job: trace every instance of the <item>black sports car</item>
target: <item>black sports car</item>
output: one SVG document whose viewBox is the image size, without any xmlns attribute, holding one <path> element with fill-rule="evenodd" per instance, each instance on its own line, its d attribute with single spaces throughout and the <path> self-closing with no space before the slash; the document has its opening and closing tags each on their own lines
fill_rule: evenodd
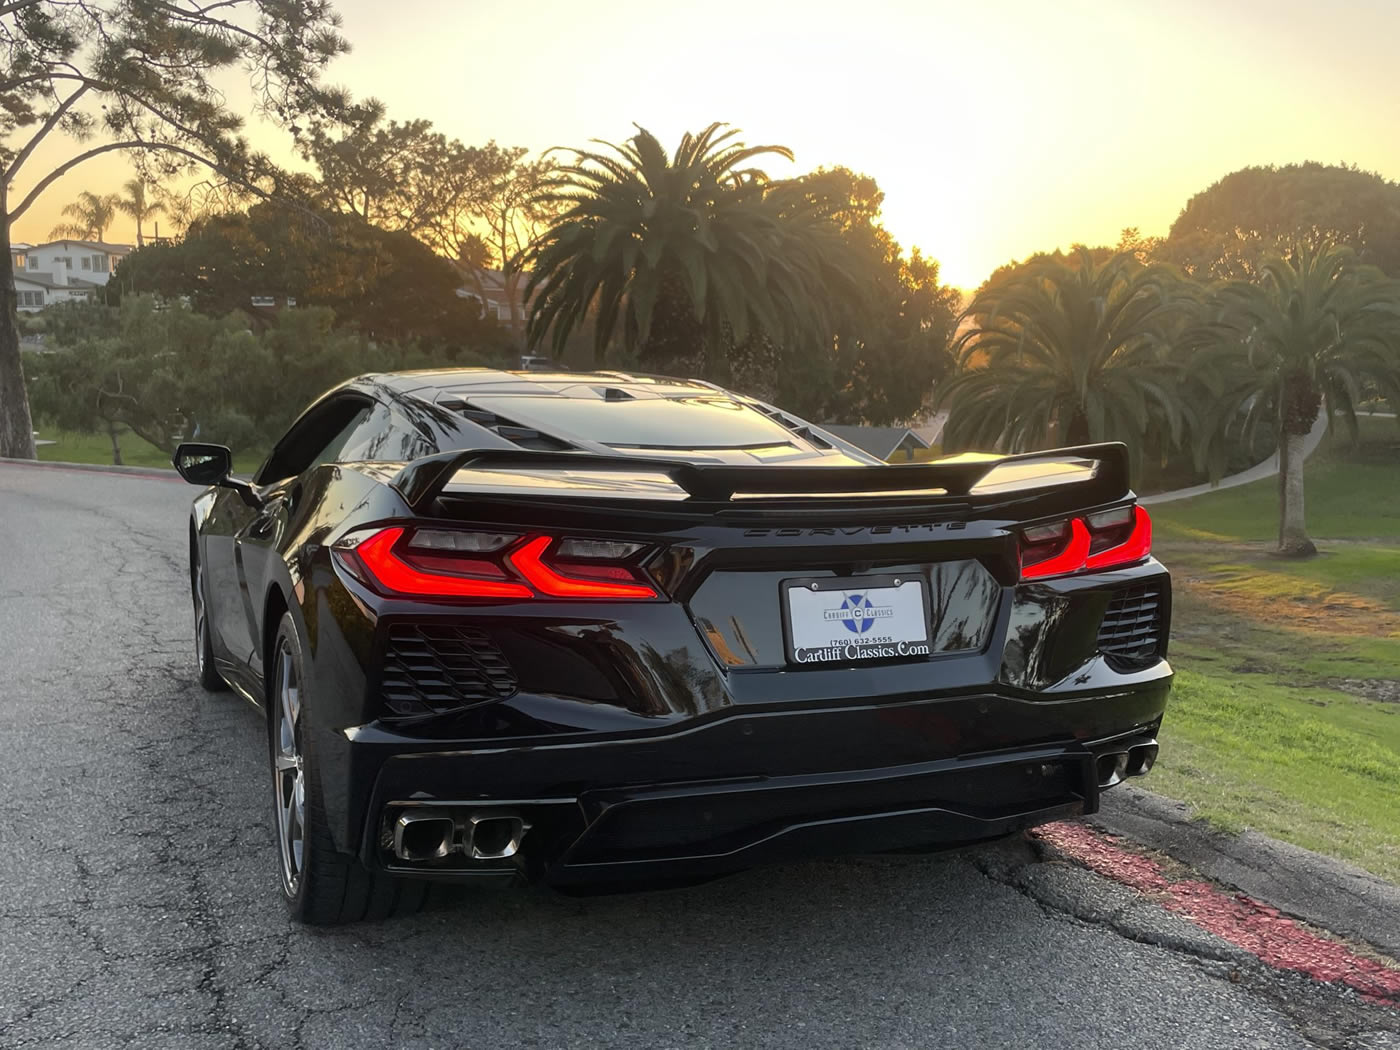
<svg viewBox="0 0 1400 1050">
<path fill-rule="evenodd" d="M 559 885 L 695 879 L 794 856 L 950 847 L 1096 809 L 1100 790 L 1151 768 L 1168 688 L 1169 575 L 1150 555 L 1150 521 L 1128 487 L 1125 448 L 1110 443 L 1015 456 L 962 456 L 927 464 L 887 465 L 815 426 L 760 402 L 705 383 L 627 375 L 466 370 L 363 376 L 313 403 L 279 442 L 251 482 L 232 478 L 227 448 L 184 443 L 174 458 L 184 479 L 208 488 L 194 500 L 189 538 L 199 669 L 205 687 L 230 686 L 265 711 L 283 890 L 295 917 L 318 924 L 357 920 L 415 907 L 429 879 L 542 878 Z"/>
</svg>

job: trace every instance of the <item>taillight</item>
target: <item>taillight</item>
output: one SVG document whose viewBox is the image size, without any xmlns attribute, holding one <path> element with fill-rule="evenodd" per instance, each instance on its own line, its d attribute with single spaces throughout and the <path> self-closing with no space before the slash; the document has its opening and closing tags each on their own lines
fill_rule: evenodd
<svg viewBox="0 0 1400 1050">
<path fill-rule="evenodd" d="M 558 561 L 552 566 L 543 559 L 554 540 L 548 536 L 537 536 L 510 553 L 508 560 L 537 591 L 550 597 L 600 599 L 606 598 L 632 600 L 656 598 L 656 590 L 642 581 L 633 569 L 625 565 L 588 565 L 584 563 L 570 564 Z"/>
<path fill-rule="evenodd" d="M 405 528 L 390 527 L 377 532 L 353 547 L 351 555 L 367 569 L 373 581 L 389 592 L 411 596 L 525 599 L 533 597 L 533 592 L 522 583 L 509 579 L 503 569 L 494 562 L 478 557 L 455 558 L 438 554 L 419 554 L 412 543 L 400 544 Z"/>
<path fill-rule="evenodd" d="M 1086 563 L 1087 569 L 1099 569 L 1137 562 L 1147 557 L 1151 550 L 1151 520 L 1145 509 L 1135 504 L 1131 524 L 1120 528 L 1108 539 L 1108 545 L 1100 551 L 1090 553 Z M 1091 517 L 1090 522 L 1091 529 L 1094 524 Z"/>
<path fill-rule="evenodd" d="M 1151 548 L 1151 523 L 1147 512 L 1140 506 L 1133 506 L 1029 528 L 1022 531 L 1020 539 L 1021 579 L 1038 579 L 1069 574 L 1086 570 L 1099 570 L 1135 563 L 1147 557 Z"/>
<path fill-rule="evenodd" d="M 641 570 L 629 561 L 647 545 L 625 541 L 569 539 L 556 542 L 552 536 L 443 529 L 413 529 L 397 525 L 347 537 L 333 548 L 333 557 L 353 576 L 385 593 L 417 597 L 522 600 L 544 597 L 580 600 L 645 600 L 659 597 Z"/>
</svg>

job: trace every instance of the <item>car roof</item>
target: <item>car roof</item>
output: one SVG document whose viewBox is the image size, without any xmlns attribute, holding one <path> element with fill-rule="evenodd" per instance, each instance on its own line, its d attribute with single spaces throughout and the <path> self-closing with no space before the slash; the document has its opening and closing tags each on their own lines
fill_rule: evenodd
<svg viewBox="0 0 1400 1050">
<path fill-rule="evenodd" d="M 728 391 L 707 382 L 617 371 L 558 372 L 480 368 L 410 371 L 380 374 L 372 377 L 374 381 L 400 394 L 410 395 L 431 401 L 444 393 L 461 396 L 492 394 L 570 396 L 570 388 L 580 388 L 575 396 L 592 396 L 583 391 L 600 387 L 664 396 L 681 396 L 709 393 L 729 395 Z"/>
<path fill-rule="evenodd" d="M 879 461 L 847 442 L 773 406 L 704 381 L 618 371 L 558 372 L 472 368 L 388 373 L 360 377 L 353 385 L 376 385 L 398 397 L 425 403 L 453 414 L 460 425 L 478 433 L 481 447 L 515 447 L 543 451 L 582 451 L 605 455 L 673 455 L 691 459 L 740 463 L 807 460 L 824 462 L 869 463 Z"/>
</svg>

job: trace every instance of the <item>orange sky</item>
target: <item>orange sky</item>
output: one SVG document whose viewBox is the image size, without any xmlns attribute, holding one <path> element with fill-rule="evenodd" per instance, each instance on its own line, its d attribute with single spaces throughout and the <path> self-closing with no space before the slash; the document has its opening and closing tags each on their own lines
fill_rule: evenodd
<svg viewBox="0 0 1400 1050">
<path fill-rule="evenodd" d="M 1400 178 L 1400 83 L 1391 75 L 1393 42 L 1400 37 L 1400 5 L 1387 2 L 1316 3 L 1311 0 L 1177 0 L 1173 3 L 1000 0 L 995 3 L 896 0 L 773 2 L 709 0 L 700 5 L 624 0 L 589 5 L 543 0 L 509 4 L 476 0 L 338 0 L 355 53 L 337 62 L 329 79 L 385 101 L 396 119 L 425 117 L 468 144 L 493 139 L 538 149 L 627 136 L 635 120 L 667 140 L 717 119 L 738 125 L 749 142 L 780 142 L 796 150 L 796 165 L 774 164 L 775 176 L 840 163 L 875 176 L 886 193 L 885 223 L 906 246 L 915 245 L 941 261 L 945 280 L 972 288 L 1003 261 L 1074 242 L 1113 243 L 1124 225 L 1163 234 L 1189 195 L 1242 165 L 1310 160 L 1351 163 Z M 40 240 L 56 221 L 58 210 L 80 190 L 113 191 L 128 174 L 121 163 L 94 162 L 61 179 L 17 226 L 16 239 Z M 130 239 L 124 218 L 108 236 Z"/>
</svg>

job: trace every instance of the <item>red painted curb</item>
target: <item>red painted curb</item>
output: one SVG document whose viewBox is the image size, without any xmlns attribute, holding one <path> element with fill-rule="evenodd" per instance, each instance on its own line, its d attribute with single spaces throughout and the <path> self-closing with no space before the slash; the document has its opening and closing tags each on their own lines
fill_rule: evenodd
<svg viewBox="0 0 1400 1050">
<path fill-rule="evenodd" d="M 1046 825 L 1032 832 L 1072 860 L 1101 875 L 1156 898 L 1168 910 L 1181 915 L 1203 929 L 1256 956 L 1269 967 L 1303 973 L 1318 981 L 1343 983 L 1375 1001 L 1400 1007 L 1400 969 L 1361 955 L 1339 941 L 1322 936 L 1267 905 L 1246 896 L 1226 893 L 1212 884 L 1198 879 L 1177 879 L 1167 874 L 1156 860 L 1118 845 L 1117 840 L 1081 824 L 1063 822 Z"/>
</svg>

